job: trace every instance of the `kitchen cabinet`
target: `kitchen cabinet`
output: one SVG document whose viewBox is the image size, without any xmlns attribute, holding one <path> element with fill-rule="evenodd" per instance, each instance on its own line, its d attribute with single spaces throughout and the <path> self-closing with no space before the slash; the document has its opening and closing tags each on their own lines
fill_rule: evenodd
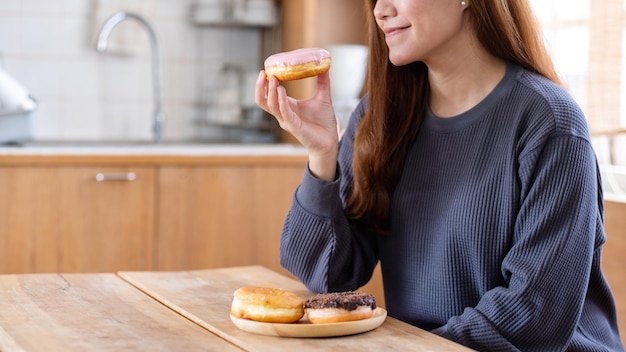
<svg viewBox="0 0 626 352">
<path fill-rule="evenodd" d="M 284 274 L 289 274 L 279 265 L 279 242 L 284 219 L 291 205 L 293 194 L 303 175 L 303 165 L 267 166 L 250 165 L 207 167 L 164 167 L 160 168 L 159 218 L 155 270 L 185 270 L 247 265 L 261 265 Z M 361 289 L 375 295 L 380 306 L 384 308 L 384 298 L 380 271 L 377 267 L 373 280 Z"/>
<path fill-rule="evenodd" d="M 152 261 L 152 247 L 155 170 L 150 167 L 131 168 L 137 177 L 132 181 L 97 181 L 95 176 L 99 173 L 106 175 L 123 175 L 131 171 L 128 167 L 70 166 L 21 166 L 17 167 L 0 167 L 0 269 L 0 273 L 57 272 L 89 272 L 142 269 L 150 269 Z"/>
<path fill-rule="evenodd" d="M 302 177 L 306 160 L 305 155 L 287 156 L 242 155 L 236 156 L 174 156 L 166 154 L 157 156 L 95 155 L 69 156 L 17 156 L 0 162 L 0 274 L 38 272 L 98 272 L 124 270 L 181 270 L 240 265 L 263 265 L 279 271 L 278 244 L 284 218 L 291 204 L 293 194 Z M 113 180 L 98 182 L 97 174 L 113 176 Z M 126 180 L 127 173 L 134 173 L 134 179 Z"/>
<path fill-rule="evenodd" d="M 605 210 L 604 223 L 607 240 L 603 248 L 603 254 L 602 263 L 603 271 L 611 287 L 616 303 L 617 308 L 618 320 L 622 341 L 626 344 L 626 276 L 623 269 L 626 268 L 626 257 L 624 257 L 626 250 L 626 202 L 609 201 L 605 201 Z"/>
<path fill-rule="evenodd" d="M 128 156 L 27 156 L 0 159 L 0 274 L 59 272 L 112 272 L 120 270 L 189 270 L 244 265 L 261 265 L 288 275 L 279 265 L 279 241 L 284 219 L 291 204 L 294 192 L 302 177 L 306 156 L 241 156 Z M 383 307 L 382 282 L 378 269 L 375 277 L 363 290 L 373 293 Z M 124 175 L 133 171 L 137 177 L 132 181 L 97 182 L 97 173 Z"/>
<path fill-rule="evenodd" d="M 182 270 L 244 265 L 263 265 L 274 270 L 281 270 L 278 259 L 279 240 L 283 222 L 291 203 L 294 192 L 302 177 L 304 164 L 288 165 L 232 165 L 210 166 L 166 166 L 160 168 L 158 236 L 156 243 L 156 270 Z"/>
</svg>

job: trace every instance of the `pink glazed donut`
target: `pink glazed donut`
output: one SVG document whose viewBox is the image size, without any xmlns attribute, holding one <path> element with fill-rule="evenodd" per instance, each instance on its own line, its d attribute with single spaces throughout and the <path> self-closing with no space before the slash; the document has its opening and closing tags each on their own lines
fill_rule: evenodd
<svg viewBox="0 0 626 352">
<path fill-rule="evenodd" d="M 280 81 L 285 81 L 296 80 L 319 75 L 329 70 L 332 61 L 330 53 L 326 50 L 319 48 L 304 48 L 287 52 L 283 52 L 272 55 L 267 58 L 264 63 L 266 76 L 274 75 Z"/>
</svg>

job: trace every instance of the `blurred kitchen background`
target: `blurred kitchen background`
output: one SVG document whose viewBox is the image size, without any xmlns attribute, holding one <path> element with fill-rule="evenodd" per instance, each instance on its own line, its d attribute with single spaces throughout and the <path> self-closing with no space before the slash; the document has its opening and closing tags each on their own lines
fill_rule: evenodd
<svg viewBox="0 0 626 352">
<path fill-rule="evenodd" d="M 95 49 L 99 31 L 109 17 L 121 10 L 140 15 L 152 26 L 156 35 L 161 60 L 162 106 L 164 115 L 163 138 L 169 140 L 273 140 L 273 127 L 254 105 L 250 94 L 250 83 L 258 74 L 263 55 L 280 48 L 278 3 L 270 0 L 35 0 L 11 0 L 0 2 L 0 66 L 27 89 L 38 103 L 31 122 L 32 138 L 40 140 L 147 140 L 152 139 L 153 103 L 152 49 L 147 29 L 137 21 L 130 19 L 121 22 L 111 31 L 106 52 L 99 53 Z M 219 108 L 223 114 L 215 114 Z"/>
<path fill-rule="evenodd" d="M 0 70 L 18 82 L 35 99 L 36 107 L 30 115 L 29 137 L 38 140 L 150 140 L 153 136 L 153 112 L 154 108 L 152 48 L 147 29 L 135 20 L 124 20 L 111 31 L 105 52 L 95 51 L 98 34 L 106 20 L 120 10 L 140 15 L 153 27 L 160 49 L 164 140 L 194 140 L 210 142 L 257 142 L 290 141 L 288 137 L 281 136 L 273 120 L 261 112 L 252 102 L 253 83 L 265 57 L 274 52 L 306 46 L 343 47 L 363 44 L 365 36 L 361 0 L 89 0 L 2 0 L 0 4 Z M 544 26 L 546 40 L 555 58 L 558 70 L 587 115 L 599 156 L 603 164 L 626 166 L 626 46 L 624 33 L 626 13 L 624 0 L 530 0 Z M 303 97 L 312 92 L 311 82 L 297 82 L 288 87 L 294 96 Z M 354 48 L 353 61 L 360 63 L 365 60 L 361 47 Z M 1 127 L 0 142 L 9 124 Z M 354 104 L 345 99 L 348 108 Z"/>
<path fill-rule="evenodd" d="M 294 141 L 282 135 L 274 120 L 261 111 L 253 102 L 254 82 L 266 56 L 279 51 L 314 45 L 325 46 L 363 44 L 361 0 L 344 0 L 336 7 L 334 1 L 222 0 L 3 0 L 0 4 L 0 69 L 35 99 L 36 109 L 28 113 L 29 123 L 27 132 L 22 119 L 9 120 L 6 113 L 0 121 L 0 142 L 28 139 L 39 141 L 149 141 L 154 138 L 153 127 L 155 99 L 159 99 L 163 117 L 161 141 L 240 142 L 259 142 Z M 122 21 L 111 30 L 105 51 L 95 51 L 99 33 L 106 21 L 119 11 L 138 16 L 147 23 L 131 18 Z M 153 29 L 158 49 L 160 94 L 155 91 L 153 46 L 147 26 Z M 299 91 L 310 91 L 311 82 L 299 83 L 310 86 L 304 89 L 290 88 L 297 97 Z M 317 21 L 322 18 L 331 21 L 327 26 Z M 355 30 L 343 30 L 351 25 Z"/>
</svg>

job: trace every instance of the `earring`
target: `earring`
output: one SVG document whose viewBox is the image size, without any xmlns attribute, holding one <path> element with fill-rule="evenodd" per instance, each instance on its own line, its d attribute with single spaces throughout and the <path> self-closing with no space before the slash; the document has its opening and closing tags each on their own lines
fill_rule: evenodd
<svg viewBox="0 0 626 352">
<path fill-rule="evenodd" d="M 465 7 L 467 5 L 467 1 L 463 0 L 462 2 L 461 0 L 461 6 Z"/>
</svg>

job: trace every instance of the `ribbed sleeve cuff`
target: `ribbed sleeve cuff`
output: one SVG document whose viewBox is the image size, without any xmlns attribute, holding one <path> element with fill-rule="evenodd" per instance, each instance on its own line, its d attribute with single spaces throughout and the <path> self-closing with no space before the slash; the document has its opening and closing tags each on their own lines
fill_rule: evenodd
<svg viewBox="0 0 626 352">
<path fill-rule="evenodd" d="M 321 180 L 312 175 L 307 162 L 307 166 L 301 184 L 296 192 L 296 200 L 303 209 L 317 216 L 329 218 L 333 216 L 337 208 L 341 206 L 340 193 L 340 180 L 338 176 L 334 181 Z"/>
</svg>

